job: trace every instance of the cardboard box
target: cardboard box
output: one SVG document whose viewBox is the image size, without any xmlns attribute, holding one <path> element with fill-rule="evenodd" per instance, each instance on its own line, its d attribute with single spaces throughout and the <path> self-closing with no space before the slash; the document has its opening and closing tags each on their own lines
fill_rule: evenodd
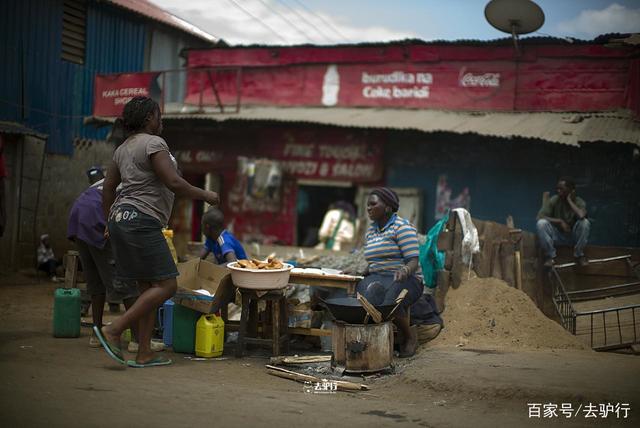
<svg viewBox="0 0 640 428">
<path fill-rule="evenodd" d="M 172 301 L 178 304 L 203 313 L 211 313 L 213 309 L 218 307 L 218 302 L 216 299 L 215 292 L 222 283 L 227 281 L 231 282 L 230 270 L 225 266 L 220 266 L 204 260 L 197 259 L 193 259 L 186 262 L 177 264 L 179 275 L 177 279 L 178 290 Z M 206 296 L 193 290 L 204 289 L 211 293 L 213 297 Z"/>
</svg>

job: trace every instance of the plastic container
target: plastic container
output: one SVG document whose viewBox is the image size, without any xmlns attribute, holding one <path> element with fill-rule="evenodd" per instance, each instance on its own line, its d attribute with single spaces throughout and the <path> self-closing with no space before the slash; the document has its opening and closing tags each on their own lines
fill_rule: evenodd
<svg viewBox="0 0 640 428">
<path fill-rule="evenodd" d="M 170 299 L 163 304 L 161 313 L 162 337 L 163 342 L 167 347 L 171 347 L 173 343 L 173 316 L 175 303 Z"/>
<path fill-rule="evenodd" d="M 173 306 L 172 339 L 173 352 L 194 354 L 195 352 L 196 323 L 200 317 L 201 313 L 177 304 Z"/>
<path fill-rule="evenodd" d="M 217 357 L 221 356 L 223 352 L 224 338 L 224 322 L 220 316 L 212 314 L 207 315 L 202 315 L 197 323 L 196 332 L 196 347 L 195 352 L 196 356 L 208 358 Z"/>
<path fill-rule="evenodd" d="M 227 263 L 227 267 L 231 270 L 231 274 L 234 285 L 241 288 L 260 290 L 269 290 L 285 288 L 288 284 L 290 272 L 293 268 L 291 264 L 284 263 L 281 269 L 262 270 L 256 269 L 246 269 L 237 267 L 237 262 Z"/>
<path fill-rule="evenodd" d="M 69 289 L 59 288 L 55 290 L 54 297 L 53 322 L 53 336 L 60 338 L 76 338 L 80 336 L 81 320 L 81 291 L 77 288 L 71 288 Z"/>
<path fill-rule="evenodd" d="M 173 237 L 174 235 L 173 230 L 169 229 L 163 229 L 162 231 L 169 248 L 173 259 L 175 264 L 179 263 L 178 262 L 177 252 L 173 243 Z"/>
</svg>

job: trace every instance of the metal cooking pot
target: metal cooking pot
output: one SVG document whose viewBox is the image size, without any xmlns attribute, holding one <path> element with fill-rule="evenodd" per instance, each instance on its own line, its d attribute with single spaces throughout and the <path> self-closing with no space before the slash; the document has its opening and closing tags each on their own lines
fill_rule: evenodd
<svg viewBox="0 0 640 428">
<path fill-rule="evenodd" d="M 325 300 L 320 299 L 325 305 L 336 320 L 351 324 L 362 324 L 367 313 L 358 300 L 354 297 L 343 297 L 341 298 L 332 298 Z M 381 312 L 383 321 L 387 318 L 395 306 L 395 303 L 390 305 L 375 305 L 376 309 Z"/>
</svg>

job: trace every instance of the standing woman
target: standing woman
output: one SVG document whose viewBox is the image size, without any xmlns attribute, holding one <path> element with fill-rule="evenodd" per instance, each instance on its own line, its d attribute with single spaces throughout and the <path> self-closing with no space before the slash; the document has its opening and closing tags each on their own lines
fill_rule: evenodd
<svg viewBox="0 0 640 428">
<path fill-rule="evenodd" d="M 171 364 L 171 360 L 155 355 L 150 346 L 157 308 L 176 293 L 178 272 L 161 229 L 168 224 L 174 200 L 174 194 L 207 202 L 215 206 L 220 202 L 217 194 L 192 186 L 179 175 L 175 159 L 170 153 L 166 142 L 160 137 L 162 126 L 159 105 L 148 97 L 135 97 L 124 106 L 122 121 L 129 136 L 116 150 L 105 179 L 103 191 L 103 206 L 108 223 L 106 234 L 110 238 L 116 261 L 116 277 L 123 281 L 137 281 L 141 294 L 133 306 L 111 324 L 101 329 L 94 327 L 96 335 L 110 357 L 124 365 L 125 361 L 119 346 L 120 336 L 125 329 L 137 323 L 139 333 L 139 348 L 135 361 L 128 361 L 127 365 L 134 367 L 145 367 Z M 122 183 L 121 190 L 116 200 L 116 187 Z"/>
<path fill-rule="evenodd" d="M 399 199 L 396 193 L 391 189 L 382 187 L 371 190 L 367 202 L 367 213 L 372 222 L 366 233 L 366 241 L 364 249 L 364 254 L 368 264 L 364 278 L 357 286 L 358 292 L 365 295 L 372 295 L 368 285 L 381 284 L 384 289 L 384 299 L 382 304 L 386 305 L 393 304 L 396 298 L 404 288 L 409 292 L 396 312 L 394 322 L 401 331 L 405 340 L 401 347 L 400 357 L 408 357 L 414 355 L 417 347 L 417 336 L 410 326 L 409 317 L 410 307 L 419 299 L 423 292 L 422 276 L 418 261 L 419 249 L 416 228 L 407 220 L 397 215 L 399 207 Z"/>
</svg>

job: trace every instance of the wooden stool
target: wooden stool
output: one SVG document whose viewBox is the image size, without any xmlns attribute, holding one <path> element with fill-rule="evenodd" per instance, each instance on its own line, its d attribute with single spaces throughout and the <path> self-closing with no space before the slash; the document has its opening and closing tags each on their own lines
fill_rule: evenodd
<svg viewBox="0 0 640 428">
<path fill-rule="evenodd" d="M 282 345 L 288 350 L 289 339 L 288 330 L 288 321 L 286 307 L 286 299 L 283 290 L 278 290 L 270 291 L 263 295 L 259 296 L 255 290 L 243 289 L 239 288 L 242 298 L 242 308 L 240 324 L 236 349 L 236 357 L 242 357 L 247 344 L 266 345 L 272 347 L 272 355 L 277 356 L 281 355 Z M 270 337 L 268 338 L 257 338 L 257 332 L 258 314 L 257 305 L 260 300 L 265 300 L 267 305 L 266 316 L 263 325 L 262 333 L 264 337 L 266 332 Z M 267 326 L 270 322 L 271 328 L 270 335 Z"/>
<path fill-rule="evenodd" d="M 66 254 L 66 260 L 64 288 L 77 288 L 77 278 L 78 268 L 79 252 L 74 250 L 69 250 Z"/>
</svg>

